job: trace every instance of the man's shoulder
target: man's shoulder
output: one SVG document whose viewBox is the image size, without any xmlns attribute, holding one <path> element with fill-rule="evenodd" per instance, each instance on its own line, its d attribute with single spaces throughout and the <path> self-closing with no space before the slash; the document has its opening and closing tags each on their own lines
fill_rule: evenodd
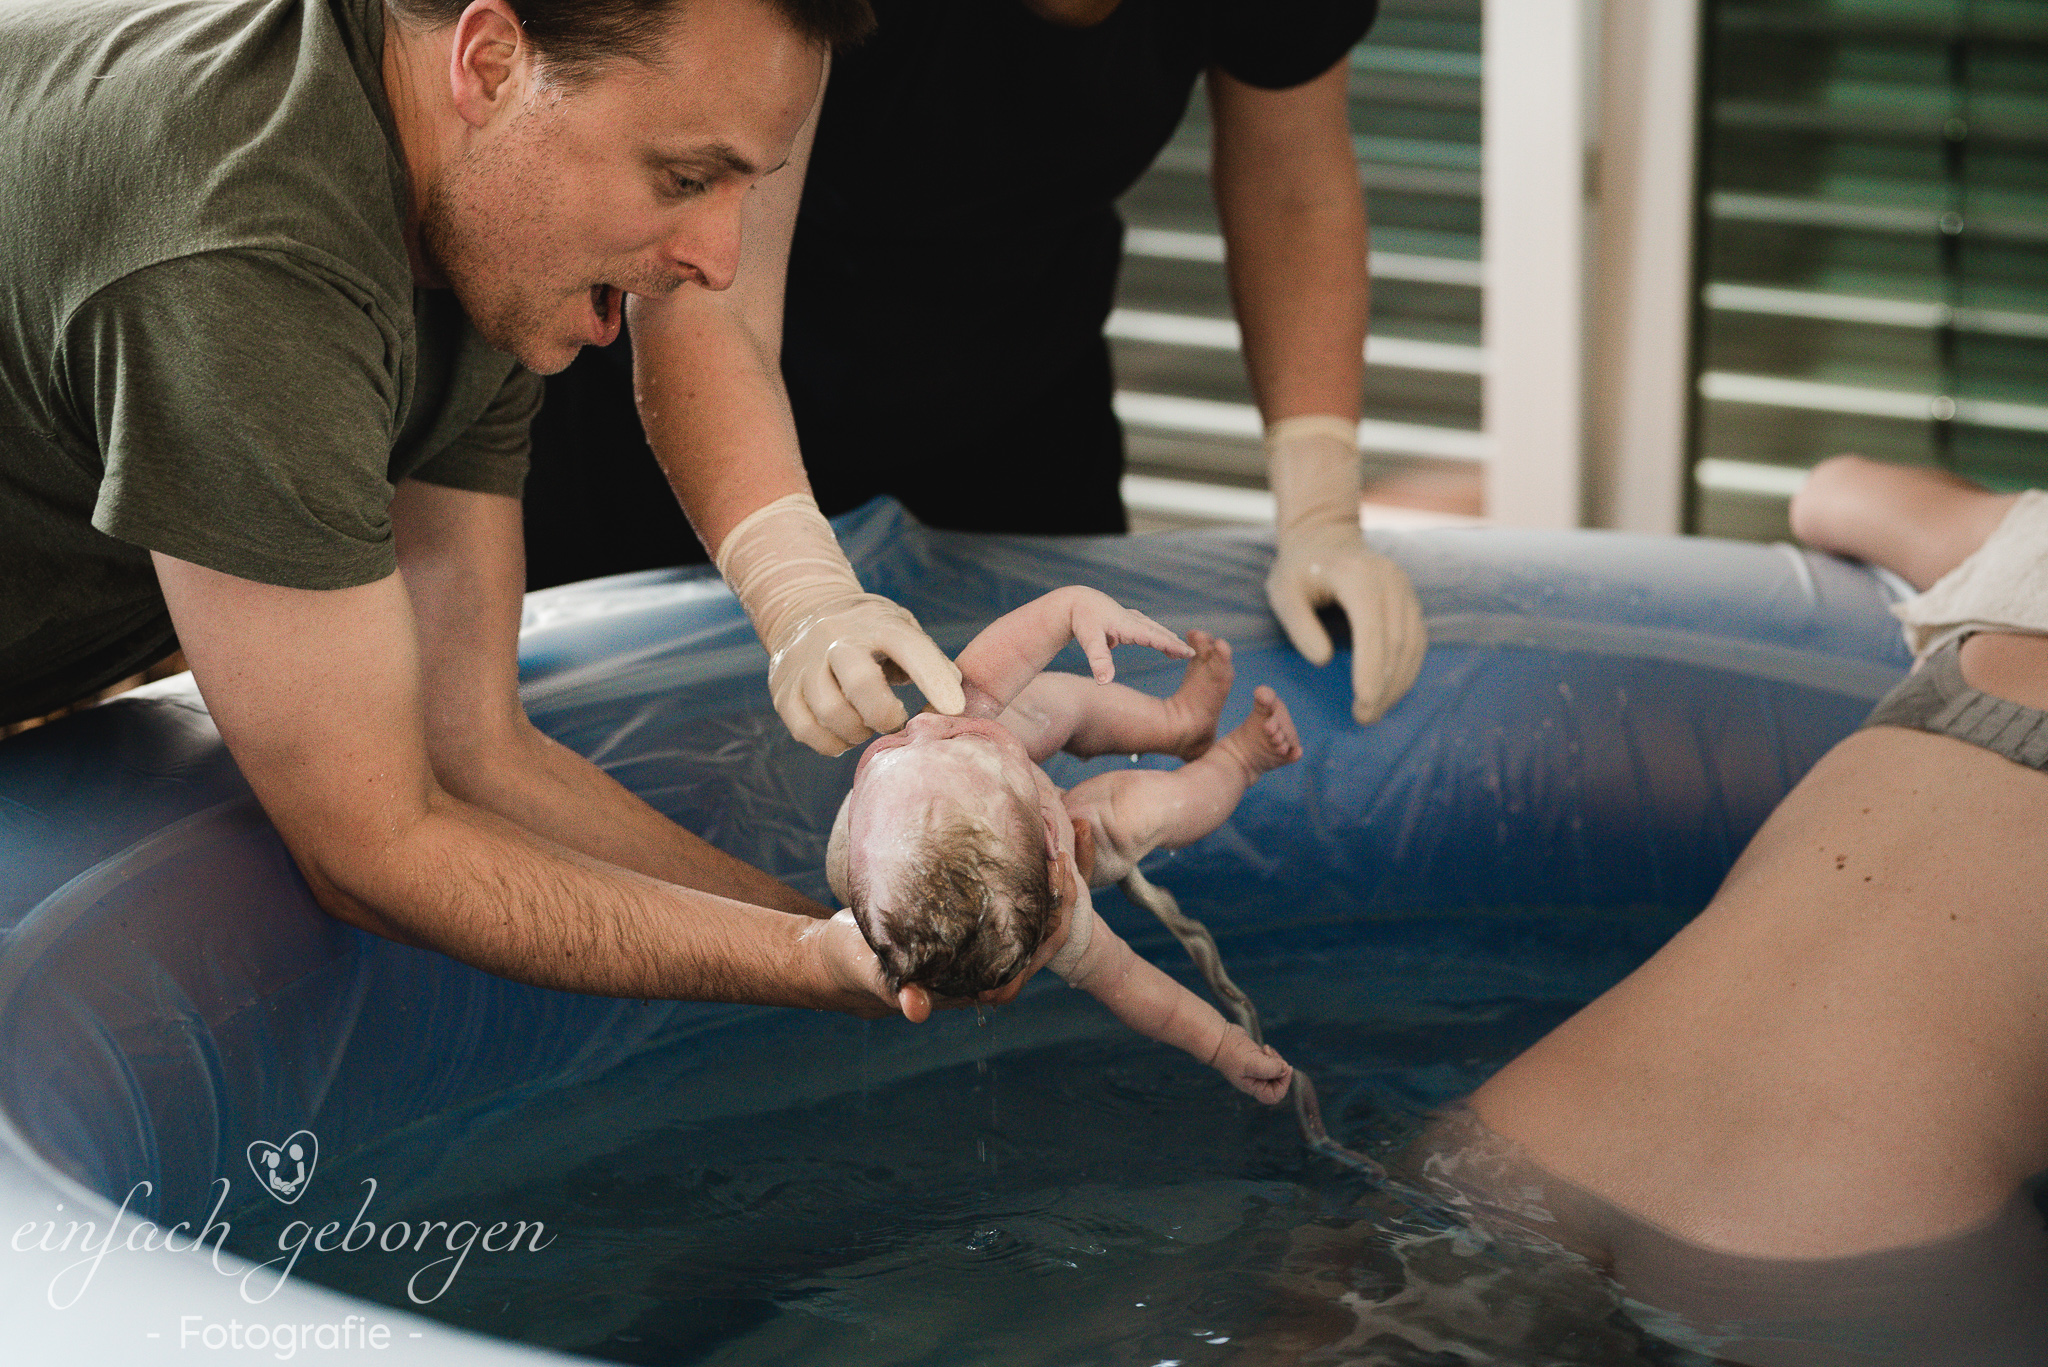
<svg viewBox="0 0 2048 1367">
<path fill-rule="evenodd" d="M 373 51 L 380 38 L 370 4 L 295 0 L 9 0 L 0 11 L 0 98 L 21 114 L 0 158 L 0 175 L 25 190 L 0 207 L 0 239 L 10 242 L 10 285 L 46 290 L 55 322 L 111 280 L 195 252 L 244 249 L 304 254 L 403 308 L 411 290 L 403 242 L 403 170 L 390 138 Z"/>
</svg>

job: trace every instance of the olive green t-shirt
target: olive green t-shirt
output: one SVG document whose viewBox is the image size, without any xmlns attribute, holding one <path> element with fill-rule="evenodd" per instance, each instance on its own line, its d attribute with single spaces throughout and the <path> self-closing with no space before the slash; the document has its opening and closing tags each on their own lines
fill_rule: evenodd
<svg viewBox="0 0 2048 1367">
<path fill-rule="evenodd" d="M 290 588 L 333 589 L 376 581 L 396 569 L 387 506 L 402 477 L 516 497 L 524 481 L 528 422 L 539 401 L 539 379 L 484 343 L 449 292 L 415 289 L 403 234 L 408 196 L 404 163 L 382 87 L 382 0 L 0 0 L 0 270 L 0 722 L 35 715 L 79 698 L 170 652 L 176 640 L 147 555 L 150 549 L 237 576 Z"/>
</svg>

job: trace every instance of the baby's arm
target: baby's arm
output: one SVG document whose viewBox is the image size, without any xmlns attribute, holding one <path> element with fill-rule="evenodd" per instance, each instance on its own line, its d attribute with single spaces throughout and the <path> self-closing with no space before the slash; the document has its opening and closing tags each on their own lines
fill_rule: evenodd
<svg viewBox="0 0 2048 1367">
<path fill-rule="evenodd" d="M 1219 1071 L 1234 1086 L 1269 1106 L 1286 1096 L 1292 1069 L 1271 1047 L 1255 1044 L 1241 1027 L 1225 1020 L 1215 1008 L 1136 953 L 1083 902 L 1075 912 L 1071 934 L 1087 937 L 1076 964 L 1054 963 L 1070 984 L 1088 991 L 1129 1027 L 1150 1038 L 1177 1047 Z"/>
<path fill-rule="evenodd" d="M 1071 639 L 1083 648 L 1097 682 L 1107 682 L 1115 676 L 1110 651 L 1115 644 L 1143 644 L 1180 659 L 1194 653 L 1180 638 L 1141 613 L 1125 608 L 1100 591 L 1072 585 L 1051 592 L 999 618 L 975 637 L 956 659 L 968 697 L 967 715 L 995 718 Z"/>
</svg>

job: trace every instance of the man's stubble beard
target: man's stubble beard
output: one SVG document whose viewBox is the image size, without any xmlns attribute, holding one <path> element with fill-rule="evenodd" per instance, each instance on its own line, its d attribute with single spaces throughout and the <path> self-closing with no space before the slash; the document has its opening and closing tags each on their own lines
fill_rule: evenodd
<svg viewBox="0 0 2048 1367">
<path fill-rule="evenodd" d="M 564 369 L 580 347 L 572 347 L 568 356 L 538 354 L 553 323 L 552 313 L 527 284 L 488 264 L 494 261 L 517 261 L 517 252 L 492 250 L 496 244 L 519 235 L 520 223 L 488 227 L 489 215 L 473 192 L 485 180 L 467 156 L 435 181 L 422 206 L 418 234 L 420 252 L 427 266 L 452 288 L 474 328 L 493 349 L 511 355 L 537 374 L 551 374 Z"/>
</svg>

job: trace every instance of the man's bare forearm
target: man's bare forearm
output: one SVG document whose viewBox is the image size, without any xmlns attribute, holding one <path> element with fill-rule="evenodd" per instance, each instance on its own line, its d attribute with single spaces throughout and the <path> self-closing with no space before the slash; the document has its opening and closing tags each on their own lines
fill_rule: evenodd
<svg viewBox="0 0 2048 1367">
<path fill-rule="evenodd" d="M 601 861 L 667 883 L 810 918 L 830 916 L 830 909 L 675 824 L 583 757 L 524 725 L 486 756 L 468 755 L 461 764 L 437 764 L 438 775 L 449 792 L 547 840 Z"/>
<path fill-rule="evenodd" d="M 846 965 L 859 959 L 834 956 L 831 935 L 856 930 L 645 877 L 540 839 L 509 821 L 446 794 L 436 794 L 421 816 L 378 847 L 294 840 L 285 832 L 324 907 L 346 920 L 449 955 L 488 972 L 549 988 L 611 996 L 724 1001 L 882 1013 L 882 1001 Z"/>
</svg>

